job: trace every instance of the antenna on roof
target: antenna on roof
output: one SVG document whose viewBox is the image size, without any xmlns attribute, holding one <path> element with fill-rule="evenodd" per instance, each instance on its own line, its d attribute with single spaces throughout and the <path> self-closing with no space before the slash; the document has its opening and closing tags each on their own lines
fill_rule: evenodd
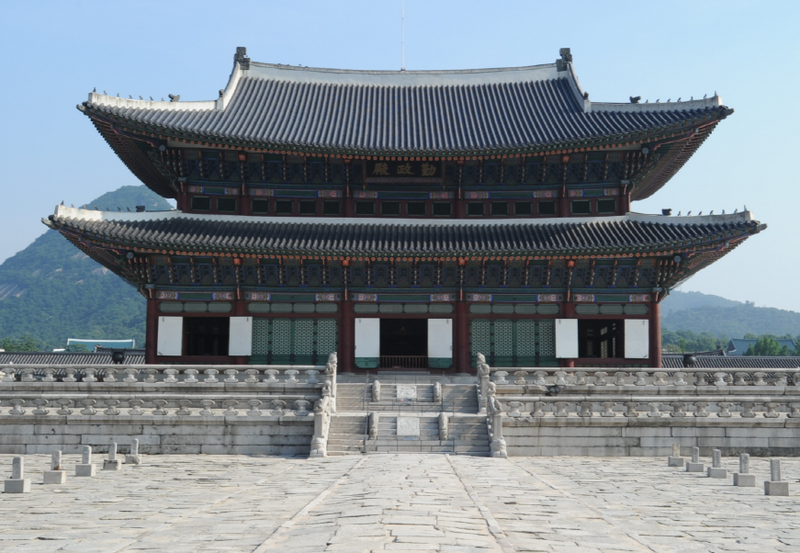
<svg viewBox="0 0 800 553">
<path fill-rule="evenodd" d="M 404 3 L 402 3 L 401 20 L 401 71 L 405 71 L 404 56 Z"/>
</svg>

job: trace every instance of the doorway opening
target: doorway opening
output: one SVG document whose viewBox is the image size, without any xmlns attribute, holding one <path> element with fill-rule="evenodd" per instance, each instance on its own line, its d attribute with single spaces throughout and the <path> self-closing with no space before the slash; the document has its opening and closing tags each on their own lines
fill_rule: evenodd
<svg viewBox="0 0 800 553">
<path fill-rule="evenodd" d="M 616 320 L 578 320 L 579 338 L 579 356 L 583 358 L 618 358 L 623 357 L 622 350 L 622 321 Z"/>
<path fill-rule="evenodd" d="M 407 369 L 422 369 L 427 368 L 428 362 L 427 356 L 428 350 L 428 319 L 380 319 L 380 368 Z"/>
</svg>

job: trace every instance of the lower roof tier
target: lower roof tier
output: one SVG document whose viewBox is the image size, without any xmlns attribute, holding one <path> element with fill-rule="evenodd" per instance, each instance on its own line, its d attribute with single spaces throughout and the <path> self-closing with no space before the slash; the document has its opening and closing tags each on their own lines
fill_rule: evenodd
<svg viewBox="0 0 800 553">
<path fill-rule="evenodd" d="M 697 251 L 711 247 L 729 249 L 738 241 L 765 228 L 747 212 L 727 215 L 696 217 L 655 216 L 630 213 L 624 216 L 592 218 L 477 220 L 397 220 L 330 218 L 276 218 L 187 214 L 177 211 L 141 213 L 105 212 L 58 206 L 56 213 L 42 222 L 63 233 L 80 236 L 81 241 L 116 249 L 157 252 L 189 251 L 194 255 L 318 256 L 325 257 L 461 257 L 474 258 L 492 256 L 588 256 L 597 257 L 643 253 Z"/>
<path fill-rule="evenodd" d="M 751 212 L 703 217 L 680 217 L 631 214 L 615 217 L 569 219 L 465 220 L 398 220 L 323 218 L 275 218 L 185 214 L 178 211 L 139 213 L 102 212 L 58 206 L 56 213 L 43 221 L 83 251 L 137 287 L 154 284 L 152 272 L 140 270 L 142 261 L 150 266 L 184 262 L 177 258 L 193 257 L 192 263 L 204 264 L 212 257 L 224 264 L 250 264 L 262 259 L 286 259 L 327 260 L 336 264 L 346 264 L 348 260 L 377 262 L 398 261 L 480 263 L 492 260 L 536 260 L 548 263 L 548 272 L 559 268 L 549 262 L 580 268 L 591 262 L 593 272 L 601 269 L 590 260 L 615 259 L 658 259 L 661 269 L 655 277 L 641 280 L 641 286 L 671 288 L 727 253 L 748 237 L 767 227 L 752 219 Z M 559 281 L 569 288 L 573 278 L 544 279 L 548 287 Z M 214 285 L 235 285 L 220 278 Z"/>
</svg>

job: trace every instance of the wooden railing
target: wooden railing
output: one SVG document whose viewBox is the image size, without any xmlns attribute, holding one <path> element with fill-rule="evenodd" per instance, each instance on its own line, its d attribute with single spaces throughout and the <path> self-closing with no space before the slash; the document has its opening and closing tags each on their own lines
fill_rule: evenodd
<svg viewBox="0 0 800 553">
<path fill-rule="evenodd" d="M 385 369 L 428 369 L 428 356 L 380 356 L 380 368 Z"/>
</svg>

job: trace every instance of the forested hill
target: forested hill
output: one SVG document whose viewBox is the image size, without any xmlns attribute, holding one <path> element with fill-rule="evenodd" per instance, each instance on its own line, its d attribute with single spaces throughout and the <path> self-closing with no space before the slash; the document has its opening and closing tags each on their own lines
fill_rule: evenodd
<svg viewBox="0 0 800 553">
<path fill-rule="evenodd" d="M 18 339 L 26 335 L 32 337 L 39 348 L 46 350 L 65 347 L 67 338 L 108 339 L 135 338 L 138 345 L 144 345 L 145 300 L 133 287 L 85 255 L 54 230 L 48 230 L 29 246 L 0 265 L 0 339 Z M 145 205 L 148 211 L 172 209 L 169 204 L 144 186 L 125 186 L 113 192 L 107 193 L 86 205 L 90 208 L 97 207 L 102 210 L 135 210 L 136 205 Z"/>
<path fill-rule="evenodd" d="M 696 292 L 672 292 L 662 303 L 662 328 L 675 331 L 686 330 L 698 333 L 707 332 L 717 336 L 732 338 L 741 338 L 746 334 L 783 336 L 789 334 L 793 336 L 800 334 L 800 313 L 776 308 L 756 307 L 750 302 L 737 302 L 716 296 L 703 294 Z"/>
</svg>

